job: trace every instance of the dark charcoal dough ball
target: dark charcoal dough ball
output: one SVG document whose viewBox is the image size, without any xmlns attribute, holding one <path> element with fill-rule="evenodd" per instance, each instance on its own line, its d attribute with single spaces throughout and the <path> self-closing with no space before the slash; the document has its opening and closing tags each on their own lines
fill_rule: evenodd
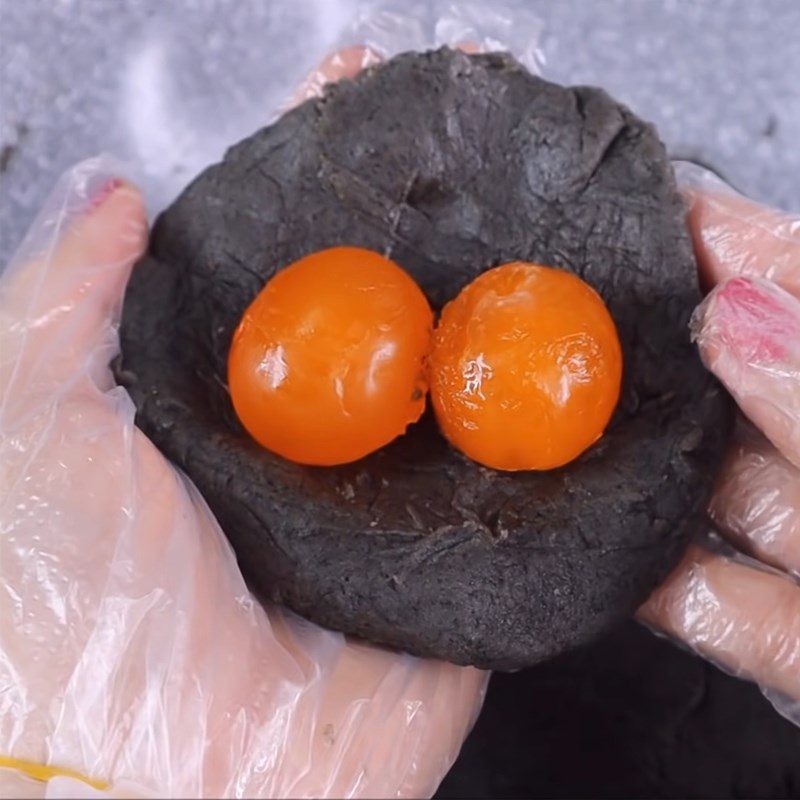
<svg viewBox="0 0 800 800">
<path fill-rule="evenodd" d="M 204 171 L 157 221 L 148 253 L 135 270 L 126 294 L 117 376 L 136 402 L 139 426 L 197 485 L 222 525 L 254 590 L 321 624 L 416 654 L 500 669 L 530 665 L 594 638 L 634 611 L 675 562 L 701 515 L 728 429 L 727 401 L 689 343 L 688 320 L 699 296 L 682 206 L 663 146 L 652 129 L 598 88 L 563 88 L 533 76 L 506 54 L 470 56 L 444 49 L 432 53 L 403 55 L 335 86 L 229 150 L 223 162 Z M 474 464 L 446 445 L 429 415 L 396 442 L 358 463 L 335 468 L 306 468 L 272 456 L 249 439 L 235 418 L 226 388 L 226 359 L 233 331 L 244 309 L 276 270 L 313 251 L 343 243 L 381 251 L 412 273 L 437 309 L 486 268 L 520 258 L 576 272 L 600 292 L 617 322 L 624 350 L 624 384 L 620 406 L 605 437 L 577 462 L 547 473 L 501 473 Z"/>
</svg>

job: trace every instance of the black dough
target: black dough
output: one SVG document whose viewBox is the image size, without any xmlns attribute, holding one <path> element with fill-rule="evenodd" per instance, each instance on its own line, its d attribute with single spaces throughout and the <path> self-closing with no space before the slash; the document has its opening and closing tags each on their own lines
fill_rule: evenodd
<svg viewBox="0 0 800 800">
<path fill-rule="evenodd" d="M 528 666 L 592 639 L 630 615 L 673 565 L 697 525 L 729 430 L 728 399 L 701 365 L 689 340 L 688 321 L 699 295 L 683 209 L 666 154 L 654 130 L 599 89 L 560 87 L 533 76 L 506 54 L 469 56 L 448 49 L 401 56 L 334 86 L 229 150 L 222 162 L 204 171 L 156 222 L 148 253 L 135 268 L 125 299 L 117 377 L 134 398 L 139 426 L 196 484 L 226 532 L 253 590 L 321 624 L 416 654 L 502 670 Z M 437 309 L 490 265 L 521 259 L 569 269 L 602 293 L 618 325 L 625 357 L 623 397 L 606 436 L 579 461 L 547 473 L 500 473 L 472 463 L 446 445 L 429 415 L 399 440 L 358 463 L 336 468 L 307 468 L 274 457 L 249 439 L 234 416 L 224 381 L 230 337 L 244 309 L 276 270 L 313 251 L 339 244 L 359 245 L 387 254 L 417 279 Z"/>
</svg>

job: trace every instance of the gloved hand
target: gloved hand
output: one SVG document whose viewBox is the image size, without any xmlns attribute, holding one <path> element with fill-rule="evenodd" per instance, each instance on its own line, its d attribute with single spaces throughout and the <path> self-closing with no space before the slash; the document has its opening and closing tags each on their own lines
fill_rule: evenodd
<svg viewBox="0 0 800 800">
<path fill-rule="evenodd" d="M 93 160 L 73 170 L 58 189 L 0 284 L 0 457 L 3 535 L 0 541 L 0 757 L 13 755 L 29 773 L 42 763 L 72 769 L 126 792 L 133 786 L 174 795 L 431 794 L 456 752 L 482 697 L 486 674 L 357 645 L 275 608 L 262 609 L 249 597 L 228 547 L 201 498 L 132 425 L 133 410 L 125 393 L 114 387 L 107 365 L 117 346 L 115 324 L 127 272 L 143 247 L 145 232 L 140 199 L 132 186 L 107 182 L 105 162 Z M 696 633 L 726 621 L 700 605 L 700 617 L 687 615 L 707 588 L 706 566 L 727 564 L 710 555 L 701 563 L 695 551 L 641 612 L 648 620 L 697 645 L 711 641 L 707 653 L 720 660 L 712 644 L 722 639 Z M 792 473 L 781 469 L 756 470 L 764 485 L 781 487 L 770 501 L 792 511 L 797 532 L 797 502 L 790 499 Z M 17 770 L 0 770 L 0 792 L 41 797 L 46 788 Z M 321 77 L 355 73 L 364 57 L 357 51 L 330 60 Z M 744 671 L 763 681 L 768 674 L 753 667 L 764 642 L 752 623 L 752 642 L 739 649 L 753 657 Z M 772 626 L 773 641 L 785 643 L 782 663 L 791 666 L 792 629 Z M 74 794 L 76 785 L 57 778 L 46 785 L 49 796 Z M 761 542 L 785 541 L 791 550 L 791 537 L 753 536 Z M 725 261 L 746 268 L 762 261 L 750 259 Z M 768 249 L 777 242 L 767 230 L 762 237 Z"/>
<path fill-rule="evenodd" d="M 187 478 L 170 465 L 134 425 L 134 408 L 125 391 L 115 386 L 108 365 L 118 348 L 116 330 L 126 276 L 145 246 L 147 231 L 141 197 L 133 185 L 117 180 L 106 159 L 94 159 L 73 168 L 60 183 L 0 282 L 0 730 L 0 796 L 68 796 L 91 791 L 81 778 L 114 792 L 168 796 L 430 796 L 454 759 L 480 705 L 488 674 L 358 644 L 274 607 L 263 608 L 249 594 L 229 546 L 207 506 Z M 339 57 L 325 66 L 327 80 L 354 69 L 360 64 Z M 41 781 L 68 770 L 77 775 Z"/>
<path fill-rule="evenodd" d="M 757 681 L 783 714 L 800 724 L 800 526 L 800 219 L 758 206 L 739 195 L 709 173 L 691 165 L 679 165 L 678 175 L 689 204 L 689 223 L 704 285 L 714 287 L 694 315 L 693 329 L 704 364 L 721 379 L 750 422 L 739 423 L 709 509 L 718 532 L 747 558 L 698 546 L 692 547 L 674 572 L 641 609 L 640 617 L 653 627 L 679 639 L 730 672 Z"/>
</svg>

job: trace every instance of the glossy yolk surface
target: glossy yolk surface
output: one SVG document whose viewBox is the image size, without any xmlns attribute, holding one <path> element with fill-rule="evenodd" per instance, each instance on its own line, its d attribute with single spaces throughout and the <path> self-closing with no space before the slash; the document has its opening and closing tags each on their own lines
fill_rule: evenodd
<svg viewBox="0 0 800 800">
<path fill-rule="evenodd" d="M 434 338 L 430 364 L 432 402 L 443 433 L 457 449 L 482 464 L 501 470 L 544 470 L 558 467 L 576 458 L 602 435 L 618 400 L 622 373 L 622 354 L 615 325 L 600 296 L 587 284 L 569 272 L 517 261 L 488 271 L 467 286 L 444 310 Z"/>
<path fill-rule="evenodd" d="M 411 277 L 393 262 L 374 252 L 354 247 L 336 247 L 311 254 L 277 273 L 248 307 L 233 337 L 228 364 L 228 382 L 233 405 L 242 424 L 260 444 L 286 458 L 305 464 L 332 465 L 353 461 L 390 442 L 423 414 L 426 392 L 425 361 L 430 345 L 433 316 L 426 298 Z"/>
</svg>

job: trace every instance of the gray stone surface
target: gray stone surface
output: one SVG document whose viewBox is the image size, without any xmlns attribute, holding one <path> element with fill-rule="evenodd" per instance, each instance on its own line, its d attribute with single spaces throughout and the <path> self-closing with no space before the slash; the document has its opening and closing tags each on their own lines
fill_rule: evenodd
<svg viewBox="0 0 800 800">
<path fill-rule="evenodd" d="M 163 207 L 198 170 L 221 155 L 224 147 L 265 123 L 299 80 L 342 35 L 359 7 L 378 5 L 350 0 L 128 0 L 0 0 L 0 263 L 4 263 L 60 172 L 75 161 L 105 150 L 128 160 L 147 190 L 151 213 Z M 800 46 L 800 1 L 785 0 L 717 0 L 711 3 L 645 0 L 508 0 L 498 3 L 516 18 L 533 11 L 542 21 L 543 75 L 562 82 L 601 84 L 641 116 L 655 122 L 673 155 L 698 157 L 713 164 L 745 192 L 776 205 L 800 210 Z M 449 3 L 417 2 L 413 13 L 429 21 Z"/>
</svg>

